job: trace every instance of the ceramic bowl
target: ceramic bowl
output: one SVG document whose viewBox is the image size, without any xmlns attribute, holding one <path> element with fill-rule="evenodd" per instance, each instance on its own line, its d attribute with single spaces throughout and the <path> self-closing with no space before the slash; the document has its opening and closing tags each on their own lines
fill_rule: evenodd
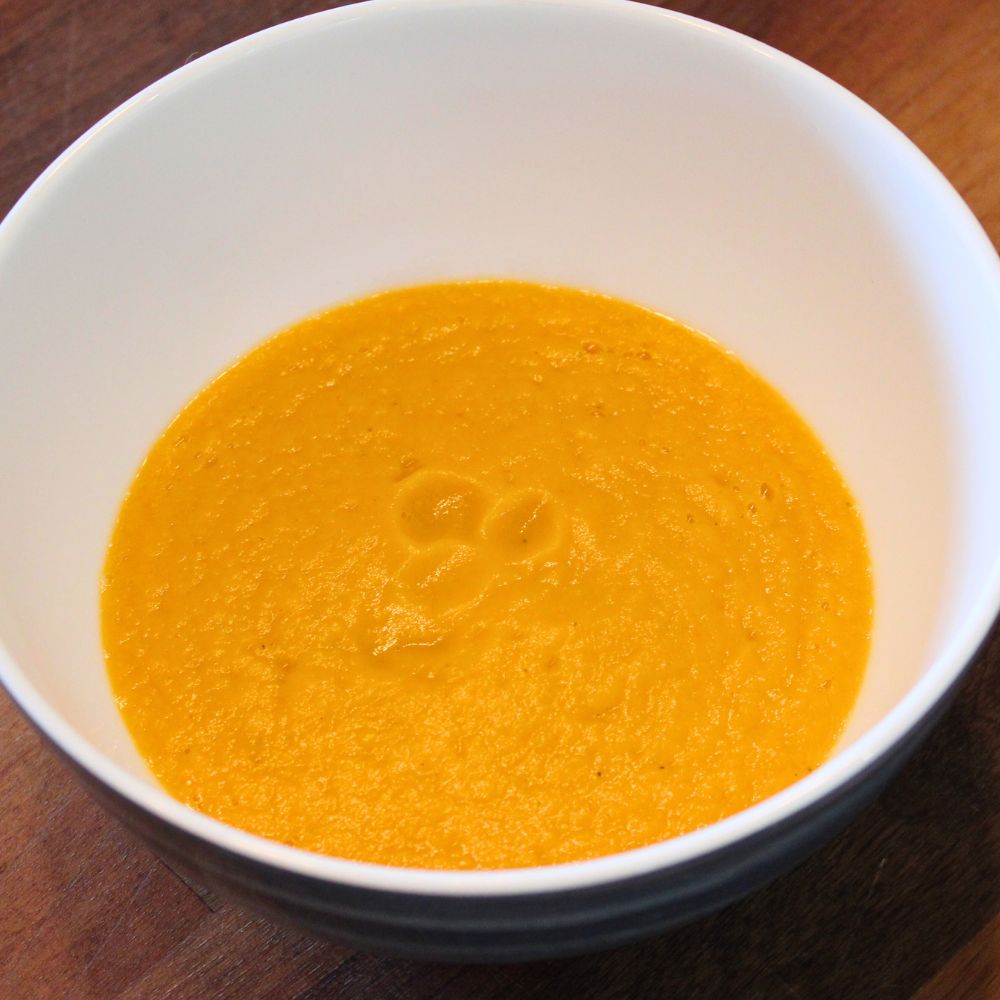
<svg viewBox="0 0 1000 1000">
<path fill-rule="evenodd" d="M 91 129 L 39 178 L 0 226 L 0 679 L 28 717 L 107 805 L 175 866 L 259 908 L 368 949 L 442 959 L 510 959 L 558 955 L 619 944 L 714 909 L 772 878 L 841 826 L 897 769 L 941 711 L 996 615 L 1000 588 L 1000 270 L 993 247 L 955 192 L 907 139 L 861 101 L 809 68 L 750 39 L 681 15 L 615 0 L 374 0 L 281 25 L 209 54 L 154 84 Z M 786 394 L 817 430 L 856 493 L 869 531 L 876 581 L 876 616 L 870 670 L 842 741 L 827 764 L 783 792 L 718 824 L 650 847 L 580 863 L 509 871 L 454 872 L 394 869 L 310 854 L 233 829 L 177 803 L 152 778 L 125 731 L 105 675 L 98 624 L 99 574 L 114 515 L 135 469 L 169 419 L 206 380 L 268 334 L 317 309 L 375 290 L 429 280 L 483 276 L 524 278 L 593 288 L 650 306 L 706 331 L 745 359 Z"/>
</svg>

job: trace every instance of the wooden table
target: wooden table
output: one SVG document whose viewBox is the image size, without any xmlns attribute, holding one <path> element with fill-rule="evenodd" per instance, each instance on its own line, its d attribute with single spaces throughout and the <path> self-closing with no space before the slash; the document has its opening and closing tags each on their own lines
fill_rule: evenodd
<svg viewBox="0 0 1000 1000">
<path fill-rule="evenodd" d="M 924 749 L 884 796 L 831 845 L 765 891 L 717 915 L 639 946 L 575 960 L 497 968 L 433 965 L 377 958 L 280 929 L 192 890 L 94 805 L 43 748 L 7 700 L 0 694 L 0 998 L 189 998 L 616 997 L 982 1000 L 1000 997 L 1000 654 L 1000 631 L 996 631 L 953 708 Z M 854 90 L 895 122 L 929 154 L 967 199 L 996 242 L 1000 242 L 1000 0 L 692 0 L 677 7 L 757 37 L 804 60 Z M 84 129 L 139 88 L 198 55 L 258 29 L 326 6 L 305 0 L 0 0 L 0 216 L 5 212 L 39 171 Z"/>
</svg>

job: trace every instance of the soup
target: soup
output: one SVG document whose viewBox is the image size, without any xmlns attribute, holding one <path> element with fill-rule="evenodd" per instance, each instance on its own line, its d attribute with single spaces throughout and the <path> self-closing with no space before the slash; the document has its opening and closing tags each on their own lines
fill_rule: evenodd
<svg viewBox="0 0 1000 1000">
<path fill-rule="evenodd" d="M 102 593 L 103 634 L 110 677 L 124 719 L 154 775 L 179 800 L 227 823 L 289 844 L 350 859 L 429 868 L 504 868 L 572 861 L 643 846 L 715 822 L 784 788 L 822 763 L 836 743 L 858 691 L 869 648 L 873 590 L 863 525 L 844 481 L 810 429 L 772 387 L 706 336 L 639 306 L 589 292 L 516 282 L 486 281 L 429 285 L 383 293 L 307 318 L 250 352 L 191 401 L 153 446 L 124 500 L 107 556 Z"/>
</svg>

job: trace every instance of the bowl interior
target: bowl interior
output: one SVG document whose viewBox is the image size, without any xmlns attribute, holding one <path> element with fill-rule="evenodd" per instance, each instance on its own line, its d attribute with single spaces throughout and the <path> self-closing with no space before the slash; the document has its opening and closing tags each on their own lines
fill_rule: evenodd
<svg viewBox="0 0 1000 1000">
<path fill-rule="evenodd" d="M 630 5 L 595 3 L 370 3 L 286 25 L 192 64 L 104 122 L 33 189 L 0 232 L 0 635 L 17 666 L 55 710 L 99 750 L 150 782 L 116 711 L 104 670 L 98 628 L 98 577 L 118 503 L 145 451 L 175 412 L 205 381 L 267 334 L 318 308 L 374 290 L 426 280 L 504 275 L 594 288 L 651 306 L 705 331 L 746 359 L 793 401 L 824 440 L 861 502 L 876 570 L 876 630 L 870 670 L 843 743 L 850 744 L 888 713 L 928 670 L 940 669 L 942 685 L 956 673 L 955 636 L 979 613 L 999 550 L 1000 346 L 995 267 L 976 228 L 938 176 L 876 116 L 823 79 L 712 26 Z"/>
</svg>

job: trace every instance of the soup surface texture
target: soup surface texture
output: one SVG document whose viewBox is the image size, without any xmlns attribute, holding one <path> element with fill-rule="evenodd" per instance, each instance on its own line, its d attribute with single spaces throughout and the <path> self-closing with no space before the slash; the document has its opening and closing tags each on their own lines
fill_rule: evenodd
<svg viewBox="0 0 1000 1000">
<path fill-rule="evenodd" d="M 813 433 L 771 387 L 708 338 L 641 307 L 591 293 L 515 282 L 487 281 L 415 287 L 360 300 L 299 323 L 254 350 L 202 390 L 154 445 L 124 501 L 107 556 L 102 596 L 103 634 L 111 680 L 127 725 L 154 774 L 173 796 L 225 822 L 286 843 L 350 859 L 433 868 L 515 867 L 582 859 L 644 845 L 709 824 L 778 791 L 820 764 L 832 749 L 856 697 L 869 648 L 873 592 L 865 536 L 850 493 Z"/>
</svg>

